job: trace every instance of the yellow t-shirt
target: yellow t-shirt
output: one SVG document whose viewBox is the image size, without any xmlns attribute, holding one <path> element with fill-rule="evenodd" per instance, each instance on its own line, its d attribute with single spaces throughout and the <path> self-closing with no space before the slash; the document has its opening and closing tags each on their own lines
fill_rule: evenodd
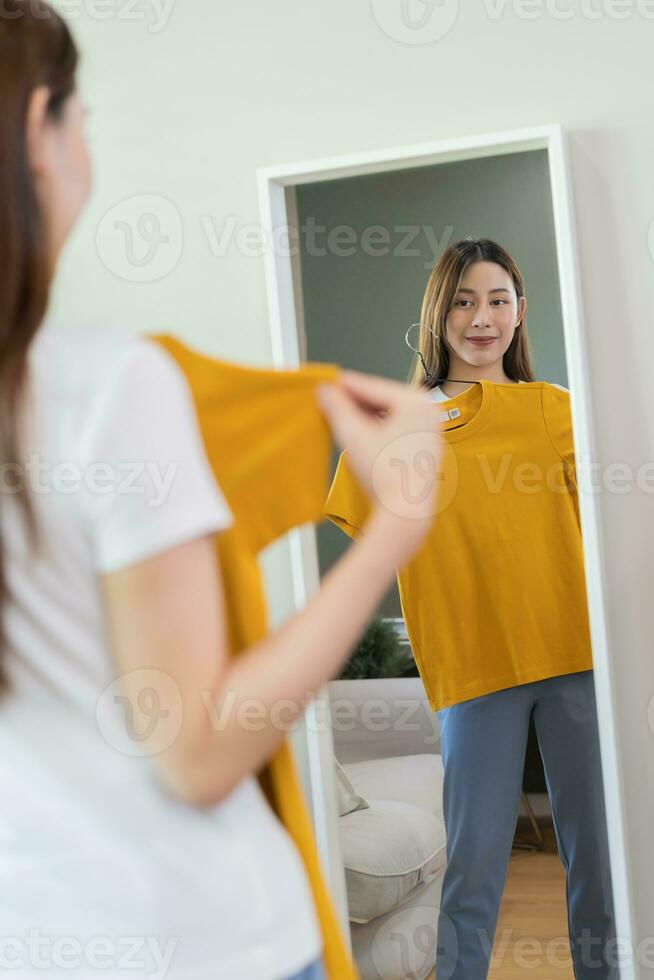
<svg viewBox="0 0 654 980">
<path fill-rule="evenodd" d="M 337 365 L 311 363 L 294 370 L 271 369 L 234 364 L 199 353 L 170 335 L 151 335 L 177 362 L 188 382 L 207 459 L 234 517 L 233 524 L 216 534 L 214 540 L 220 566 L 227 622 L 227 648 L 231 656 L 238 656 L 269 633 L 266 597 L 258 556 L 265 547 L 292 528 L 320 520 L 329 480 L 331 433 L 314 395 L 318 384 L 337 382 L 340 369 Z M 327 980 L 358 980 L 359 974 L 342 931 L 322 869 L 309 811 L 305 800 L 290 740 L 285 739 L 256 774 L 272 808 L 294 842 L 307 874 L 323 943 L 323 958 Z"/>
<path fill-rule="evenodd" d="M 557 675 L 592 669 L 592 664 L 571 420 L 568 393 L 547 382 L 497 384 L 483 381 L 444 403 L 434 402 L 434 413 L 450 413 L 443 420 L 443 460 L 434 524 L 418 552 L 397 574 L 401 605 L 412 650 L 432 710 L 496 691 Z M 359 537 L 372 505 L 349 469 L 346 451 L 342 453 L 323 512 L 353 539 Z"/>
</svg>

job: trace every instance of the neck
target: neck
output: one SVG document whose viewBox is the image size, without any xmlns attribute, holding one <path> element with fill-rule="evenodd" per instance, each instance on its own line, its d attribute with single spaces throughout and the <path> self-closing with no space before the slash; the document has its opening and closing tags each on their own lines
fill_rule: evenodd
<svg viewBox="0 0 654 980">
<path fill-rule="evenodd" d="M 470 388 L 470 382 L 485 380 L 497 383 L 512 383 L 513 379 L 509 378 L 504 370 L 502 359 L 487 365 L 473 365 L 455 358 L 451 358 L 446 381 L 442 386 L 443 393 L 453 397 Z"/>
</svg>

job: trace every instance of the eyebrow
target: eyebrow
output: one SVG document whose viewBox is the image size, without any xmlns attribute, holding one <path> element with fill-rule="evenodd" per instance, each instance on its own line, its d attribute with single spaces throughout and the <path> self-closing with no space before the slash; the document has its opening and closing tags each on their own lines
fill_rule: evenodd
<svg viewBox="0 0 654 980">
<path fill-rule="evenodd" d="M 461 292 L 474 294 L 477 292 L 473 289 L 467 288 L 462 288 L 457 289 L 457 293 Z M 505 288 L 496 288 L 488 291 L 492 293 L 503 292 L 509 293 L 510 291 Z"/>
</svg>

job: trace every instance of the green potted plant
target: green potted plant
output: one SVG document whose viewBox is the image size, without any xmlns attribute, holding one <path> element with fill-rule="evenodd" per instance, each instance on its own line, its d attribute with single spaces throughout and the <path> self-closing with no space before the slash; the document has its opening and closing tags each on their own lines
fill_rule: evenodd
<svg viewBox="0 0 654 980">
<path fill-rule="evenodd" d="M 412 658 L 408 658 L 393 626 L 389 621 L 378 615 L 373 618 L 366 629 L 354 652 L 339 676 L 338 680 L 356 680 L 399 677 L 406 676 L 407 670 L 414 666 Z"/>
</svg>

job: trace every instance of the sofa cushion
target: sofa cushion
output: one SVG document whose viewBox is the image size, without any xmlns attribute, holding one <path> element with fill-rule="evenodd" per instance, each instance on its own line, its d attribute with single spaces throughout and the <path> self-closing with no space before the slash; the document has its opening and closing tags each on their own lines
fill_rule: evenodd
<svg viewBox="0 0 654 980">
<path fill-rule="evenodd" d="M 341 817 L 354 811 L 368 807 L 368 802 L 360 795 L 356 791 L 349 777 L 341 765 L 334 758 L 339 814 Z"/>
<path fill-rule="evenodd" d="M 404 802 L 392 800 L 368 799 L 369 808 L 356 810 L 342 817 L 339 822 L 341 844 L 344 860 L 350 920 L 364 924 L 398 906 L 418 884 L 444 867 L 446 859 L 444 826 L 442 820 L 425 810 Z"/>
<path fill-rule="evenodd" d="M 391 799 L 408 803 L 426 810 L 437 817 L 442 817 L 443 764 L 441 755 L 436 753 L 426 753 L 414 755 L 369 760 L 346 764 L 343 767 L 356 791 L 366 799 Z"/>
</svg>

